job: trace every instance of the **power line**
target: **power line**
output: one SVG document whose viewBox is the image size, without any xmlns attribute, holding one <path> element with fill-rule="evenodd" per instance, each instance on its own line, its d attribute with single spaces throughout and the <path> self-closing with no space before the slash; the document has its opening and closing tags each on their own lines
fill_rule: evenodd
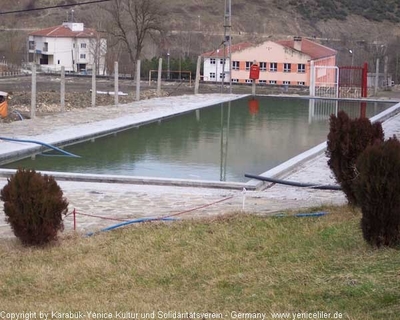
<svg viewBox="0 0 400 320">
<path fill-rule="evenodd" d="M 69 4 L 60 5 L 43 7 L 37 8 L 26 9 L 0 12 L 0 15 L 11 14 L 28 12 L 35 11 L 51 9 L 57 8 L 61 8 L 77 6 L 89 4 L 92 4 L 106 2 L 113 1 L 111 0 L 96 0 L 92 1 L 84 2 L 79 3 Z"/>
</svg>

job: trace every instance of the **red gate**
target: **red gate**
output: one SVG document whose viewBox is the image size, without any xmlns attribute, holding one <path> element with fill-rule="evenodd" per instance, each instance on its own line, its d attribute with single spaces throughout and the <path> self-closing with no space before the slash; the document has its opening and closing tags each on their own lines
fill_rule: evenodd
<svg viewBox="0 0 400 320">
<path fill-rule="evenodd" d="M 366 62 L 363 67 L 345 66 L 339 67 L 339 98 L 362 98 L 368 96 L 367 91 L 367 81 L 368 65 Z"/>
<path fill-rule="evenodd" d="M 353 98 L 355 99 L 364 98 L 368 96 L 367 80 L 368 64 L 364 62 L 364 66 L 360 67 L 350 66 L 345 66 L 339 67 L 339 98 Z M 360 117 L 366 117 L 366 102 L 360 102 Z"/>
</svg>

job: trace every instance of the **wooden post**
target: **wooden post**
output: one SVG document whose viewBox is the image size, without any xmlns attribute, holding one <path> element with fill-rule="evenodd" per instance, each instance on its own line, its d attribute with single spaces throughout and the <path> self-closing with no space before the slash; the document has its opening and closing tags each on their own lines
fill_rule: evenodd
<svg viewBox="0 0 400 320">
<path fill-rule="evenodd" d="M 114 102 L 115 106 L 118 106 L 118 97 L 119 99 L 118 92 L 119 91 L 118 84 L 118 77 L 119 79 L 118 72 L 118 63 L 119 62 L 115 61 L 114 66 Z"/>
<path fill-rule="evenodd" d="M 199 93 L 199 88 L 200 74 L 201 60 L 201 56 L 198 56 L 196 71 L 195 85 L 195 89 L 194 93 L 197 94 Z"/>
<path fill-rule="evenodd" d="M 376 60 L 376 67 L 375 78 L 374 91 L 374 95 L 376 96 L 378 91 L 379 83 L 379 72 L 380 68 L 379 67 L 380 61 L 378 57 Z"/>
<path fill-rule="evenodd" d="M 73 226 L 75 232 L 76 230 L 76 210 L 74 207 L 73 214 Z"/>
<path fill-rule="evenodd" d="M 140 75 L 141 71 L 141 60 L 137 60 L 136 80 L 136 101 L 140 101 L 140 83 L 141 79 Z"/>
<path fill-rule="evenodd" d="M 61 112 L 65 112 L 65 68 L 63 65 L 61 68 L 61 82 L 60 95 Z"/>
<path fill-rule="evenodd" d="M 160 97 L 161 95 L 161 83 L 162 67 L 162 58 L 159 58 L 158 74 L 157 85 L 157 96 Z"/>
<path fill-rule="evenodd" d="M 31 119 L 33 119 L 35 118 L 36 106 L 36 65 L 34 62 L 32 65 L 32 76 L 31 95 Z"/>
<path fill-rule="evenodd" d="M 96 84 L 96 66 L 97 65 L 93 64 L 92 69 L 92 90 L 91 103 L 92 107 L 95 107 L 96 105 L 96 91 L 97 93 Z"/>
</svg>

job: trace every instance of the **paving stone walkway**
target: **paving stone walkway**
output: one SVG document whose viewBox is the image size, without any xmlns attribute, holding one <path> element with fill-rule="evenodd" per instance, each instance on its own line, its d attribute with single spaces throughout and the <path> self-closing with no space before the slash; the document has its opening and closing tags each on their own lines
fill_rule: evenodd
<svg viewBox="0 0 400 320">
<path fill-rule="evenodd" d="M 262 191 L 249 191 L 188 187 L 82 182 L 58 181 L 69 203 L 69 212 L 76 210 L 77 231 L 82 232 L 92 232 L 119 223 L 123 219 L 133 219 L 147 217 L 173 216 L 184 219 L 214 216 L 236 211 L 260 214 L 270 214 L 289 209 L 307 208 L 333 204 L 345 204 L 345 197 L 341 191 L 332 191 L 277 185 L 270 185 Z M 216 95 L 182 96 L 147 100 L 116 107 L 88 108 L 69 113 L 49 116 L 2 125 L 0 129 L 0 136 L 42 139 L 52 141 L 58 137 L 59 132 L 71 130 L 75 132 L 91 130 L 93 124 L 98 127 L 111 119 L 120 122 L 129 117 L 146 119 L 182 112 L 189 108 L 197 108 L 199 100 L 204 105 L 210 105 L 238 97 L 220 94 Z M 286 174 L 285 179 L 294 181 L 327 184 L 336 184 L 327 165 L 327 159 L 323 153 L 302 164 Z M 400 134 L 400 115 L 396 115 L 383 123 L 386 137 Z M 0 237 L 12 237 L 12 232 L 5 222 L 4 212 L 0 210 Z M 2 141 L 0 145 L 0 154 L 13 150 L 16 146 Z M 65 231 L 73 231 L 73 214 L 65 218 Z M 6 184 L 6 178 L 0 178 L 0 189 Z M 108 218 L 104 219 L 87 215 L 92 215 Z M 4 205 L 0 201 L 0 208 Z"/>
</svg>

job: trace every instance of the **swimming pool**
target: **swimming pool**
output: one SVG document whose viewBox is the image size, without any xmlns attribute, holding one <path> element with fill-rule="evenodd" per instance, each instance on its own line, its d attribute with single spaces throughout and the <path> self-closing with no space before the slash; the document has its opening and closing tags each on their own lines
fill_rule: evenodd
<svg viewBox="0 0 400 320">
<path fill-rule="evenodd" d="M 272 168 L 294 156 L 326 140 L 329 114 L 341 109 L 356 117 L 360 112 L 360 103 L 317 100 L 276 98 L 259 97 L 255 100 L 251 97 L 209 107 L 100 138 L 93 141 L 69 146 L 64 149 L 82 157 L 78 159 L 73 158 L 37 156 L 34 160 L 30 158 L 2 166 L 6 168 L 33 168 L 37 170 L 120 175 L 206 180 L 233 181 L 240 182 L 249 180 L 244 177 L 244 173 L 260 173 Z M 386 109 L 390 105 L 381 103 L 371 104 L 366 105 L 366 115 L 370 117 Z"/>
</svg>

